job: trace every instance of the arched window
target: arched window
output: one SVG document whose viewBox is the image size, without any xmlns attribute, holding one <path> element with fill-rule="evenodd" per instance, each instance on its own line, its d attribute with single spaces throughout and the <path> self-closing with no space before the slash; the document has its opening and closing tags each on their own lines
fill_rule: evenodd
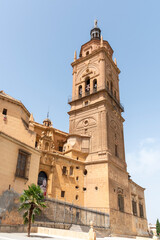
<svg viewBox="0 0 160 240">
<path fill-rule="evenodd" d="M 43 171 L 41 171 L 38 176 L 38 184 L 43 192 L 46 197 L 47 185 L 47 174 Z"/>
<path fill-rule="evenodd" d="M 82 85 L 80 85 L 78 89 L 79 98 L 80 97 L 82 97 Z"/>
<path fill-rule="evenodd" d="M 114 91 L 114 96 L 116 99 L 116 91 Z"/>
<path fill-rule="evenodd" d="M 87 96 L 90 92 L 90 78 L 87 78 L 85 84 L 85 92 Z"/>
<path fill-rule="evenodd" d="M 45 150 L 49 150 L 49 143 L 47 141 L 45 144 Z"/>
<path fill-rule="evenodd" d="M 93 92 L 97 92 L 97 79 L 94 79 L 93 84 Z"/>
<path fill-rule="evenodd" d="M 89 55 L 89 51 L 87 51 L 86 54 L 86 56 Z"/>
</svg>

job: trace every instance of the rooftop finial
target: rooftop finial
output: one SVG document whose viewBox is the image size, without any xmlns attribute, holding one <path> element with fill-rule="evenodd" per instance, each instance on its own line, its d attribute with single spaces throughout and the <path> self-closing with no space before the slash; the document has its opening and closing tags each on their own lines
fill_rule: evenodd
<svg viewBox="0 0 160 240">
<path fill-rule="evenodd" d="M 74 55 L 74 60 L 75 62 L 77 58 L 77 54 L 75 50 Z"/>
<path fill-rule="evenodd" d="M 103 38 L 101 34 L 101 47 L 103 47 Z"/>
<path fill-rule="evenodd" d="M 47 113 L 47 119 L 49 119 L 49 110 Z"/>
<path fill-rule="evenodd" d="M 91 41 L 92 39 L 96 39 L 100 40 L 101 35 L 101 31 L 99 27 L 98 29 L 97 23 L 97 19 L 95 19 L 94 22 L 94 28 L 90 30 L 92 31 L 90 31 Z"/>
<path fill-rule="evenodd" d="M 97 22 L 98 22 L 96 18 L 94 21 L 94 27 L 97 28 Z"/>
</svg>

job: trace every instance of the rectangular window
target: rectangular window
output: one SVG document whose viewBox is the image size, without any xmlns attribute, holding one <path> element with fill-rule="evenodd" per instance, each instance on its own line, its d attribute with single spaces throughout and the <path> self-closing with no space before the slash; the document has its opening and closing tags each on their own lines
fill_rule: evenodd
<svg viewBox="0 0 160 240">
<path fill-rule="evenodd" d="M 118 157 L 118 147 L 115 143 L 115 156 Z"/>
<path fill-rule="evenodd" d="M 17 165 L 16 170 L 16 176 L 18 177 L 27 178 L 26 172 L 27 168 L 27 166 L 28 158 L 30 154 L 25 152 L 21 150 L 19 150 Z"/>
<path fill-rule="evenodd" d="M 119 211 L 124 212 L 124 196 L 120 194 L 118 194 L 118 203 Z"/>
<path fill-rule="evenodd" d="M 144 217 L 143 206 L 140 202 L 139 205 L 139 209 L 140 217 L 143 218 Z"/>
<path fill-rule="evenodd" d="M 133 215 L 137 216 L 137 205 L 136 201 L 132 200 L 132 207 Z"/>
<path fill-rule="evenodd" d="M 7 109 L 4 108 L 2 113 L 3 115 L 7 115 Z"/>
<path fill-rule="evenodd" d="M 73 174 L 73 167 L 71 165 L 70 170 L 70 176 L 74 175 Z"/>
<path fill-rule="evenodd" d="M 59 151 L 62 152 L 63 151 L 63 147 L 61 146 L 59 146 Z"/>
<path fill-rule="evenodd" d="M 65 166 L 63 166 L 62 171 L 62 175 L 67 175 L 67 167 Z"/>
<path fill-rule="evenodd" d="M 61 197 L 63 197 L 64 199 L 65 195 L 65 191 L 61 191 Z"/>
</svg>

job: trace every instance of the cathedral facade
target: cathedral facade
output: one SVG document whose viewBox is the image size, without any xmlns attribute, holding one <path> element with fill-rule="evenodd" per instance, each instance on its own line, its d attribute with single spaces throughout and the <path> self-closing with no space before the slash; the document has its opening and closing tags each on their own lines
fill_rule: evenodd
<svg viewBox="0 0 160 240">
<path fill-rule="evenodd" d="M 21 103 L 1 91 L 0 96 L 1 105 L 0 106 L 1 115 L 0 140 L 5 146 L 4 140 L 13 142 L 13 138 L 18 141 L 15 151 L 14 160 L 6 160 L 15 164 L 7 174 L 11 177 L 5 177 L 5 187 L 0 188 L 1 194 L 8 186 L 19 192 L 26 188 L 29 183 L 34 182 L 40 185 L 46 196 L 107 213 L 110 215 L 110 225 L 111 233 L 123 235 L 139 235 L 143 236 L 147 235 L 147 223 L 144 193 L 144 189 L 133 181 L 127 171 L 127 166 L 125 158 L 123 127 L 124 118 L 121 116 L 124 109 L 120 102 L 119 83 L 119 75 L 120 71 L 115 60 L 112 59 L 113 54 L 113 50 L 107 41 L 103 40 L 96 21 L 94 27 L 90 33 L 91 37 L 90 41 L 81 46 L 80 53 L 78 59 L 75 51 L 74 62 L 71 64 L 73 69 L 73 75 L 72 98 L 68 101 L 71 107 L 69 113 L 69 134 L 54 128 L 51 121 L 47 118 L 41 124 L 34 121 L 33 115 L 29 113 Z M 12 123 L 18 119 L 21 127 L 20 132 L 17 136 L 16 128 Z M 7 157 L 7 152 L 3 157 L 3 162 Z M 12 140 L 6 139 L 12 134 Z M 20 181 L 21 185 L 16 185 L 16 181 Z M 16 111 L 21 114 L 15 114 Z M 1 175 L 4 175 L 3 169 Z"/>
</svg>

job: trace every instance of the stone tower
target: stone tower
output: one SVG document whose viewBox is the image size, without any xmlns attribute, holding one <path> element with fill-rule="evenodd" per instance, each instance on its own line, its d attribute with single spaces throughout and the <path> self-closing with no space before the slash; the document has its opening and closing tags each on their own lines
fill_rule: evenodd
<svg viewBox="0 0 160 240">
<path fill-rule="evenodd" d="M 80 54 L 78 59 L 75 51 L 74 62 L 71 64 L 73 68 L 73 77 L 72 98 L 69 103 L 72 106 L 69 112 L 70 118 L 70 127 L 69 131 L 70 135 L 87 136 L 89 137 L 89 152 L 85 162 L 86 173 L 84 177 L 84 182 L 86 190 L 84 197 L 84 206 L 106 212 L 110 214 L 111 227 L 114 232 L 125 232 L 129 234 L 133 233 L 132 219 L 133 218 L 126 214 L 133 214 L 132 204 L 132 182 L 128 173 L 125 158 L 124 146 L 123 127 L 124 118 L 121 116 L 124 109 L 120 102 L 119 85 L 119 75 L 120 71 L 115 60 L 113 62 L 113 50 L 107 41 L 104 41 L 101 35 L 101 31 L 97 25 L 97 21 L 94 22 L 94 27 L 90 32 L 91 37 L 90 41 L 81 46 Z M 137 192 L 137 202 L 143 202 L 144 214 L 145 214 L 144 189 L 137 185 L 136 185 L 140 194 L 140 199 L 139 201 Z M 130 227 L 124 229 L 123 225 L 125 225 L 127 220 L 130 225 Z"/>
<path fill-rule="evenodd" d="M 90 136 L 90 150 L 87 159 L 88 164 L 87 169 L 90 173 L 86 177 L 86 181 L 95 186 L 91 189 L 86 190 L 88 194 L 97 197 L 97 191 L 95 191 L 95 187 L 100 189 L 99 186 L 100 184 L 102 195 L 108 186 L 107 173 L 108 175 L 108 165 L 109 163 L 125 171 L 126 167 L 124 151 L 123 124 L 124 119 L 121 115 L 123 108 L 120 103 L 119 90 L 119 78 L 118 76 L 120 72 L 116 64 L 112 59 L 113 51 L 111 47 L 107 41 L 103 41 L 101 34 L 101 30 L 97 27 L 97 23 L 95 20 L 95 25 L 90 34 L 92 39 L 81 47 L 79 58 L 76 60 L 76 53 L 72 64 L 73 70 L 73 82 L 72 101 L 70 102 L 71 108 L 69 113 L 70 117 L 70 133 L 86 135 Z M 101 198 L 103 208 L 108 202 L 108 196 Z M 89 204 L 86 196 L 86 204 L 92 207 L 99 207 L 94 205 L 90 199 L 90 204 Z M 96 186 L 94 182 L 97 177 Z"/>
</svg>

